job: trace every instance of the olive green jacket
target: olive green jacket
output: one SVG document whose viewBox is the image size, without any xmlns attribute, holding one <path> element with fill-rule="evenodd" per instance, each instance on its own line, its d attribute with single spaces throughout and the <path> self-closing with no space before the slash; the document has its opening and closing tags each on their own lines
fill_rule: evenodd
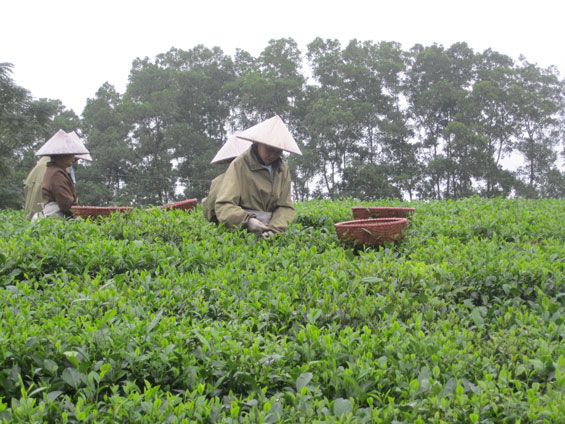
<svg viewBox="0 0 565 424">
<path fill-rule="evenodd" d="M 218 186 L 214 208 L 218 221 L 232 227 L 247 226 L 248 219 L 256 215 L 243 209 L 258 210 L 273 213 L 268 227 L 278 233 L 286 230 L 293 219 L 295 213 L 291 197 L 291 176 L 287 165 L 281 158 L 273 163 L 273 179 L 267 168 L 260 164 L 254 151 L 250 148 L 239 156 L 232 162 L 223 176 L 217 177 Z"/>
</svg>

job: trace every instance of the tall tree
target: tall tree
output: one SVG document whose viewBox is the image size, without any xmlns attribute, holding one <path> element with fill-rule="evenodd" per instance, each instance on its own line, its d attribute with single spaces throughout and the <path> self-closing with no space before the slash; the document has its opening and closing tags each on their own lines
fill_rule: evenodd
<svg viewBox="0 0 565 424">
<path fill-rule="evenodd" d="M 362 43 L 353 39 L 342 52 L 343 64 L 341 68 L 340 89 L 344 96 L 351 101 L 352 110 L 360 127 L 358 131 L 362 134 L 358 148 L 361 156 L 360 160 L 373 164 L 377 163 L 379 151 L 378 141 L 381 123 L 386 119 L 386 115 L 392 106 L 392 99 L 384 94 L 384 82 L 378 65 L 379 59 L 379 47 L 370 41 Z"/>
<path fill-rule="evenodd" d="M 87 141 L 87 146 L 93 158 L 93 162 L 84 166 L 80 171 L 80 177 L 77 181 L 77 191 L 83 204 L 101 205 L 122 204 L 129 204 L 129 199 L 124 191 L 126 184 L 132 181 L 131 169 L 134 162 L 133 150 L 129 143 L 128 135 L 132 127 L 124 122 L 123 113 L 122 97 L 113 86 L 106 82 L 97 91 L 94 98 L 88 99 L 83 114 L 82 128 Z"/>
<path fill-rule="evenodd" d="M 427 151 L 426 160 L 428 164 L 426 173 L 429 180 L 423 182 L 423 192 L 436 198 L 448 197 L 453 195 L 452 189 L 454 174 L 454 163 L 451 159 L 453 148 L 450 137 L 446 137 L 446 129 L 449 123 L 456 120 L 456 115 L 461 112 L 463 106 L 467 99 L 467 90 L 474 80 L 474 69 L 475 57 L 473 51 L 464 43 L 456 43 L 446 50 L 440 45 L 435 44 L 425 48 L 418 44 L 411 49 L 412 61 L 408 74 L 408 98 L 411 113 L 415 120 L 425 147 Z"/>
<path fill-rule="evenodd" d="M 477 135 L 484 137 L 486 143 L 485 148 L 488 155 L 480 168 L 484 170 L 484 188 L 481 193 L 489 197 L 509 194 L 509 173 L 504 171 L 502 167 L 502 160 L 512 153 L 518 132 L 516 123 L 518 110 L 512 94 L 515 77 L 514 63 L 509 57 L 488 49 L 479 56 L 477 63 L 477 79 L 472 87 L 467 112 L 467 121 L 478 124 Z"/>
<path fill-rule="evenodd" d="M 340 195 L 340 182 L 343 175 L 343 171 L 354 159 L 349 150 L 358 138 L 358 134 L 353 131 L 357 129 L 355 117 L 348 103 L 336 96 L 328 96 L 324 94 L 311 103 L 310 111 L 303 120 L 309 134 L 308 147 L 316 152 L 318 158 L 317 162 L 321 165 L 319 173 L 322 185 L 317 187 L 333 198 Z"/>
<path fill-rule="evenodd" d="M 407 104 L 405 92 L 405 77 L 407 69 L 407 60 L 406 53 L 402 51 L 398 43 L 390 42 L 382 42 L 375 45 L 369 44 L 372 71 L 378 76 L 382 94 L 377 98 L 381 101 L 375 105 L 378 114 L 377 125 L 373 133 L 376 137 L 374 141 L 368 137 L 370 163 L 375 151 L 379 152 L 377 159 L 382 173 L 373 173 L 373 179 L 377 180 L 373 187 L 379 187 L 378 181 L 389 181 L 394 190 L 388 189 L 372 195 L 381 197 L 402 196 L 407 195 L 412 200 L 417 182 L 420 178 L 421 166 L 418 160 L 419 143 L 414 140 L 414 133 L 407 108 Z M 378 149 L 372 148 L 377 144 Z"/>
<path fill-rule="evenodd" d="M 174 153 L 178 179 L 177 184 L 184 187 L 184 197 L 206 197 L 210 182 L 217 174 L 218 170 L 208 165 L 216 152 L 226 140 L 227 136 L 226 124 L 235 96 L 233 89 L 235 81 L 235 73 L 233 60 L 217 47 L 210 49 L 203 46 L 198 46 L 188 51 L 172 50 L 165 56 L 157 56 L 160 65 L 177 69 L 176 78 L 179 89 L 176 97 L 177 113 L 174 123 L 167 128 L 167 136 L 176 147 Z"/>
<path fill-rule="evenodd" d="M 18 190 L 13 170 L 14 153 L 16 149 L 26 144 L 22 131 L 26 124 L 26 119 L 27 111 L 31 102 L 29 92 L 23 88 L 16 85 L 10 76 L 13 65 L 9 63 L 0 63 L 0 180 L 2 180 L 0 187 L 0 207 L 4 208 L 9 207 L 13 208 L 19 206 L 21 199 L 18 199 Z"/>
<path fill-rule="evenodd" d="M 166 135 L 166 130 L 173 124 L 177 109 L 174 101 L 178 87 L 176 83 L 176 70 L 164 68 L 145 59 L 135 59 L 129 78 L 129 82 L 123 101 L 124 118 L 126 125 L 132 127 L 130 144 L 134 147 L 135 158 L 129 170 L 130 176 L 126 189 L 133 202 L 141 205 L 166 203 L 174 199 L 176 179 L 172 171 L 173 150 L 174 146 Z"/>
<path fill-rule="evenodd" d="M 458 121 L 450 121 L 444 132 L 445 136 L 449 141 L 450 155 L 444 159 L 444 163 L 448 169 L 452 177 L 448 196 L 452 198 L 468 197 L 476 193 L 476 189 L 473 182 L 478 179 L 483 178 L 486 171 L 485 165 L 489 165 L 492 159 L 487 148 L 488 143 L 485 137 L 480 135 L 477 124 Z"/>
<path fill-rule="evenodd" d="M 307 54 L 315 84 L 309 85 L 306 114 L 303 118 L 303 124 L 307 149 L 316 154 L 318 167 L 316 176 L 319 181 L 317 188 L 318 196 L 325 193 L 331 197 L 339 196 L 344 187 L 341 183 L 344 169 L 359 157 L 364 125 L 357 119 L 361 114 L 365 114 L 370 105 L 357 103 L 351 94 L 352 88 L 343 82 L 347 71 L 351 72 L 354 66 L 346 64 L 342 52 L 340 43 L 336 40 L 324 40 L 317 38 L 307 46 Z"/>
<path fill-rule="evenodd" d="M 518 115 L 517 122 L 520 131 L 517 141 L 517 150 L 523 155 L 524 165 L 519 168 L 519 172 L 525 179 L 528 189 L 527 196 L 536 196 L 538 192 L 543 191 L 543 181 L 547 179 L 547 174 L 555 168 L 557 157 L 556 148 L 564 139 L 563 124 L 565 117 L 565 83 L 558 78 L 558 71 L 553 67 L 543 69 L 522 59 L 518 68 L 512 94 L 517 104 Z"/>
<path fill-rule="evenodd" d="M 317 38 L 308 47 L 308 58 L 312 66 L 312 73 L 319 87 L 319 97 L 340 99 L 333 104 L 346 114 L 334 114 L 335 122 L 327 122 L 328 132 L 333 127 L 342 129 L 336 134 L 343 146 L 334 141 L 333 147 L 344 151 L 341 168 L 337 167 L 340 181 L 339 186 L 344 195 L 364 196 L 372 198 L 398 196 L 403 190 L 412 193 L 416 173 L 416 144 L 411 142 L 412 133 L 404 104 L 402 77 L 406 69 L 406 57 L 397 43 L 383 42 L 378 44 L 353 40 L 342 50 L 337 40 L 324 40 Z M 326 149 L 332 145 L 323 146 L 318 135 L 316 144 L 312 143 L 312 147 L 319 151 L 318 144 Z M 322 166 L 319 171 L 325 181 L 323 166 Z M 347 134 L 348 139 L 343 139 L 342 134 Z M 326 159 L 321 158 L 320 164 Z"/>
<path fill-rule="evenodd" d="M 174 49 L 157 57 L 154 64 L 147 59 L 135 61 L 130 77 L 130 83 L 124 97 L 124 109 L 126 118 L 134 127 L 131 136 L 137 160 L 133 170 L 137 175 L 135 181 L 128 185 L 137 202 L 142 204 L 167 202 L 176 199 L 184 187 L 184 197 L 204 197 L 214 173 L 208 165 L 215 152 L 226 138 L 225 124 L 232 102 L 230 91 L 234 81 L 233 61 L 218 48 L 209 49 L 202 46 L 198 46 L 189 51 Z"/>
</svg>

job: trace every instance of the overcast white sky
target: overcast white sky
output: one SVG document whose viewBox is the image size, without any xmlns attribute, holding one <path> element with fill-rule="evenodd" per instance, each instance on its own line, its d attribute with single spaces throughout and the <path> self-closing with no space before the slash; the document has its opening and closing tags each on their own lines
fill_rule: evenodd
<svg viewBox="0 0 565 424">
<path fill-rule="evenodd" d="M 294 0 L 275 2 L 264 0 L 159 0 L 3 0 L 0 4 L 0 61 L 14 64 L 12 77 L 17 84 L 29 90 L 33 97 L 58 99 L 80 116 L 88 98 L 92 98 L 106 80 L 120 92 L 124 93 L 132 61 L 137 57 L 147 57 L 151 59 L 173 47 L 188 50 L 199 44 L 209 47 L 219 46 L 227 54 L 232 55 L 238 47 L 256 56 L 266 47 L 270 39 L 293 38 L 304 53 L 308 44 L 316 37 L 338 39 L 344 47 L 351 39 L 399 42 L 406 51 L 417 43 L 427 46 L 435 42 L 446 47 L 463 40 L 477 53 L 489 48 L 517 59 L 522 53 L 529 62 L 545 67 L 556 64 L 563 78 L 565 74 L 565 54 L 563 20 L 565 13 L 565 0 L 477 0 L 469 1 L 447 0 L 348 0 L 344 1 Z"/>
</svg>

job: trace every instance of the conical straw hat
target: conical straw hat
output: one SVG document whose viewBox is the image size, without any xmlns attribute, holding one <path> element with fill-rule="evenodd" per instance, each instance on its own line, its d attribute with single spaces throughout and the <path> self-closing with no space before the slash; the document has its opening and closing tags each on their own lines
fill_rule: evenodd
<svg viewBox="0 0 565 424">
<path fill-rule="evenodd" d="M 238 138 L 236 135 L 231 135 L 226 142 L 216 154 L 210 163 L 213 164 L 219 164 L 234 158 L 238 156 L 245 151 L 250 147 L 252 143 L 250 141 Z"/>
<path fill-rule="evenodd" d="M 67 133 L 73 140 L 83 145 L 84 146 L 83 142 L 82 141 L 78 136 L 75 131 L 70 131 L 72 132 Z M 81 154 L 75 156 L 76 159 L 80 159 L 90 161 L 92 161 L 92 158 L 90 154 Z"/>
<path fill-rule="evenodd" d="M 238 138 L 271 146 L 290 152 L 303 155 L 291 134 L 282 120 L 277 114 L 275 116 L 260 123 L 236 135 Z"/>
<path fill-rule="evenodd" d="M 90 153 L 82 143 L 83 142 L 78 143 L 70 136 L 62 130 L 59 130 L 56 134 L 47 141 L 35 154 L 37 156 L 66 155 L 75 154 L 73 155 L 86 154 Z"/>
</svg>

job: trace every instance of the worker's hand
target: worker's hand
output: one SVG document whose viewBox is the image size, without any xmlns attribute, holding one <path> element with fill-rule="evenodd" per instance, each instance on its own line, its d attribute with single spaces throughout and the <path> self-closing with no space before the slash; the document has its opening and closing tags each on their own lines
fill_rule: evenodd
<svg viewBox="0 0 565 424">
<path fill-rule="evenodd" d="M 261 232 L 269 230 L 267 226 L 265 225 L 259 220 L 255 218 L 251 217 L 252 218 L 249 218 L 247 226 L 250 231 L 253 232 Z"/>
<path fill-rule="evenodd" d="M 270 230 L 263 232 L 261 235 L 262 238 L 266 239 L 276 234 L 274 231 Z"/>
</svg>

